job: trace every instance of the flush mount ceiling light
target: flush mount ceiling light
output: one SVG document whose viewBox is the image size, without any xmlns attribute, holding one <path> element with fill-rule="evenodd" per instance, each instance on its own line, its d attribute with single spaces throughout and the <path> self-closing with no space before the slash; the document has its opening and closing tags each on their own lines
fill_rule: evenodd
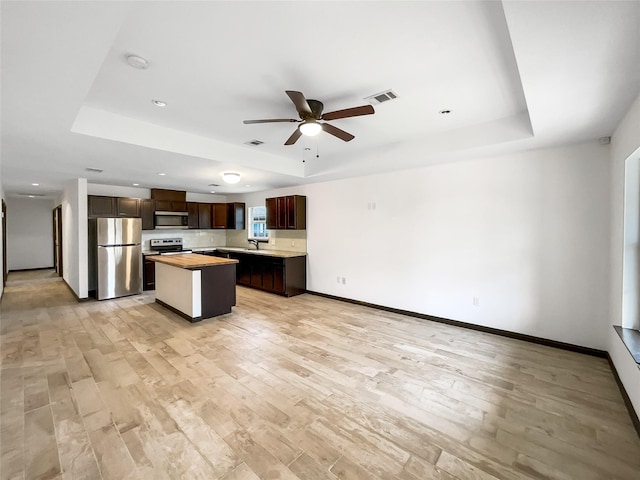
<svg viewBox="0 0 640 480">
<path fill-rule="evenodd" d="M 159 100 L 152 100 L 152 102 L 155 106 L 162 107 L 166 107 L 167 105 L 167 103 L 163 101 Z"/>
<path fill-rule="evenodd" d="M 134 183 L 131 185 L 135 186 L 139 186 L 139 183 Z"/>
<path fill-rule="evenodd" d="M 166 174 L 167 173 L 159 172 L 158 175 L 161 176 L 165 176 Z"/>
<path fill-rule="evenodd" d="M 322 125 L 313 120 L 306 120 L 298 127 L 301 133 L 306 136 L 314 136 L 318 134 L 322 129 Z"/>
<path fill-rule="evenodd" d="M 144 69 L 148 68 L 148 66 L 149 62 L 144 58 L 136 55 L 128 55 L 126 58 L 128 64 L 133 67 L 137 69 Z"/>
<path fill-rule="evenodd" d="M 39 183 L 33 183 L 30 185 L 35 186 L 39 186 Z"/>
<path fill-rule="evenodd" d="M 223 182 L 231 184 L 235 184 L 239 182 L 241 178 L 240 174 L 236 172 L 226 172 L 222 174 L 223 178 Z"/>
</svg>

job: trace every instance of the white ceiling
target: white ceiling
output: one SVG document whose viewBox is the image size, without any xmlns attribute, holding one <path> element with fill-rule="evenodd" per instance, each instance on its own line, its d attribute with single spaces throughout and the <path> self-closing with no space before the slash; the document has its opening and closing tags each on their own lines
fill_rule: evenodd
<svg viewBox="0 0 640 480">
<path fill-rule="evenodd" d="M 180 189 L 195 192 L 209 192 L 211 183 L 220 183 L 223 170 L 242 172 L 241 184 L 214 188 L 219 193 L 238 193 L 393 170 L 478 156 L 587 141 L 610 135 L 640 90 L 640 1 L 555 2 L 493 1 L 357 1 L 47 2 L 2 1 L 1 172 L 4 192 L 56 194 L 70 178 L 86 177 L 91 183 Z M 392 88 L 399 98 L 376 106 L 376 114 L 329 122 L 356 136 L 348 144 L 323 132 L 317 137 L 302 137 L 294 146 L 284 146 L 296 123 L 242 124 L 243 119 L 298 117 L 284 90 L 300 90 L 309 98 L 323 101 L 326 112 L 366 104 L 365 97 Z M 150 62 L 147 70 L 134 69 L 125 62 L 128 54 L 140 55 Z M 153 106 L 151 99 L 165 100 L 166 108 Z M 256 139 L 265 143 L 255 148 L 244 143 Z M 88 166 L 105 170 L 99 174 L 85 171 Z"/>
</svg>

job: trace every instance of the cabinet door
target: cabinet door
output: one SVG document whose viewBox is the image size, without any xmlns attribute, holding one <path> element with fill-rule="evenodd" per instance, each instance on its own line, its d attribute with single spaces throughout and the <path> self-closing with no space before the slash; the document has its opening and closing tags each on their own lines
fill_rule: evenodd
<svg viewBox="0 0 640 480">
<path fill-rule="evenodd" d="M 143 290 L 155 290 L 155 262 L 151 260 L 146 259 L 144 260 L 143 279 Z"/>
<path fill-rule="evenodd" d="M 285 293 L 285 265 L 273 265 L 273 278 L 272 291 L 276 293 L 283 294 Z"/>
<path fill-rule="evenodd" d="M 116 201 L 115 197 L 103 196 L 88 196 L 88 217 L 112 217 L 116 216 Z"/>
<path fill-rule="evenodd" d="M 285 197 L 286 213 L 286 229 L 306 229 L 306 197 L 297 195 Z"/>
<path fill-rule="evenodd" d="M 267 229 L 277 229 L 277 198 L 267 198 L 265 203 L 266 207 L 266 221 Z"/>
<path fill-rule="evenodd" d="M 199 203 L 193 202 L 187 202 L 188 224 L 188 229 L 195 229 L 199 228 L 198 204 Z"/>
<path fill-rule="evenodd" d="M 211 217 L 212 221 L 211 228 L 216 229 L 225 229 L 227 226 L 227 211 L 225 203 L 211 203 L 212 213 Z"/>
<path fill-rule="evenodd" d="M 128 217 L 140 217 L 140 200 L 136 198 L 130 198 L 116 197 L 116 210 L 117 216 Z"/>
<path fill-rule="evenodd" d="M 157 211 L 172 211 L 172 207 L 171 202 L 170 200 L 155 200 L 155 206 Z"/>
<path fill-rule="evenodd" d="M 155 204 L 153 199 L 142 199 L 140 202 L 140 209 L 142 221 L 142 230 L 154 230 L 154 218 Z"/>
<path fill-rule="evenodd" d="M 250 261 L 251 279 L 250 285 L 253 287 L 260 288 L 264 287 L 263 286 L 263 267 L 262 262 L 256 260 L 258 259 L 253 259 Z"/>
<path fill-rule="evenodd" d="M 277 223 L 277 229 L 286 229 L 287 222 L 286 215 L 286 197 L 277 197 L 276 201 L 277 205 L 277 220 L 276 225 Z"/>
<path fill-rule="evenodd" d="M 245 229 L 245 203 L 233 203 L 227 203 L 227 228 L 230 229 L 242 230 Z"/>
<path fill-rule="evenodd" d="M 198 203 L 198 207 L 199 229 L 211 229 L 211 204 L 205 203 Z"/>
<path fill-rule="evenodd" d="M 246 259 L 247 255 L 243 255 L 229 254 L 229 257 L 236 259 L 240 262 L 236 266 L 236 282 L 241 285 L 250 286 L 251 284 L 251 273 L 250 262 Z"/>
<path fill-rule="evenodd" d="M 169 211 L 176 212 L 186 212 L 187 210 L 187 202 L 183 201 L 171 201 L 171 210 Z"/>
</svg>

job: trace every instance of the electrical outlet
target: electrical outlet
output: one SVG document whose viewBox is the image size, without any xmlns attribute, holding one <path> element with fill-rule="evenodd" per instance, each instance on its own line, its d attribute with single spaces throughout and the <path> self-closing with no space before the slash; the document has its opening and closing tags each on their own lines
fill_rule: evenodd
<svg viewBox="0 0 640 480">
<path fill-rule="evenodd" d="M 344 277 L 341 278 L 341 282 L 344 286 L 346 283 L 346 278 Z"/>
<path fill-rule="evenodd" d="M 479 297 L 473 297 L 473 306 L 479 307 Z"/>
<path fill-rule="evenodd" d="M 294 247 L 295 245 L 295 240 L 292 240 L 291 242 L 291 246 Z"/>
</svg>

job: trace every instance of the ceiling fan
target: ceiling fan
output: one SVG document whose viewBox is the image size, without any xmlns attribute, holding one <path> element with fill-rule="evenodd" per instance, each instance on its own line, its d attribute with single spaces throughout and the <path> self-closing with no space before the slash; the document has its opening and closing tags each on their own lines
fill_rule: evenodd
<svg viewBox="0 0 640 480">
<path fill-rule="evenodd" d="M 345 131 L 327 123 L 320 123 L 319 120 L 333 120 L 371 114 L 375 113 L 373 106 L 367 105 L 329 112 L 322 114 L 324 104 L 318 100 L 306 99 L 302 92 L 294 91 L 286 91 L 286 93 L 294 104 L 301 120 L 295 119 L 276 119 L 244 120 L 243 124 L 286 122 L 295 122 L 300 124 L 289 138 L 283 145 L 293 145 L 303 134 L 310 136 L 316 135 L 322 130 L 342 140 L 347 142 L 356 137 Z"/>
</svg>

